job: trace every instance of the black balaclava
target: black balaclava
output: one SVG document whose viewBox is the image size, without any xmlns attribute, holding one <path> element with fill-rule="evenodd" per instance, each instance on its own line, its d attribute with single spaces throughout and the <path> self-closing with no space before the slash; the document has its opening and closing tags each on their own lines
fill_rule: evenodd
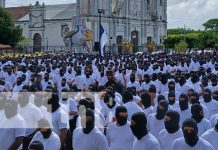
<svg viewBox="0 0 218 150">
<path fill-rule="evenodd" d="M 94 129 L 95 125 L 95 120 L 94 113 L 91 109 L 87 109 L 83 111 L 81 117 L 81 122 L 83 130 L 83 133 L 88 134 Z"/>
<path fill-rule="evenodd" d="M 104 102 L 107 106 L 108 108 L 112 109 L 116 104 L 115 100 L 114 99 L 111 95 L 107 93 L 104 97 Z M 112 93 L 111 92 L 111 94 L 112 94 Z"/>
<path fill-rule="evenodd" d="M 38 128 L 46 128 L 47 130 L 42 132 L 41 130 L 40 132 L 43 136 L 44 139 L 48 139 L 50 136 L 52 132 L 51 127 L 50 129 L 50 125 L 48 121 L 49 120 L 47 120 L 44 118 L 43 118 L 39 120 L 38 123 Z"/>
<path fill-rule="evenodd" d="M 208 79 L 209 78 L 205 77 L 202 79 L 202 83 L 203 87 L 207 87 L 208 85 Z"/>
<path fill-rule="evenodd" d="M 161 77 L 161 82 L 163 85 L 167 84 L 168 78 L 167 80 L 167 75 L 165 74 L 164 73 Z"/>
<path fill-rule="evenodd" d="M 197 123 L 194 119 L 190 118 L 188 119 L 183 122 L 183 126 L 182 127 L 183 133 L 185 140 L 186 144 L 187 144 L 192 147 L 196 145 L 199 139 L 198 134 L 198 130 Z M 186 128 L 192 128 L 195 130 L 191 132 L 187 132 Z"/>
<path fill-rule="evenodd" d="M 194 74 L 191 79 L 192 83 L 194 84 L 198 82 L 199 80 L 199 79 L 198 75 Z"/>
<path fill-rule="evenodd" d="M 147 119 L 144 113 L 142 112 L 138 112 L 134 114 L 133 113 L 131 120 L 132 120 L 131 125 L 130 127 L 134 136 L 139 140 L 143 138 L 144 136 L 148 134 L 147 125 Z"/>
<path fill-rule="evenodd" d="M 168 102 L 165 100 L 161 100 L 158 104 L 156 116 L 156 119 L 161 120 L 163 119 L 165 115 L 168 110 Z M 162 107 L 163 107 L 163 109 L 159 108 Z"/>
<path fill-rule="evenodd" d="M 148 108 L 151 106 L 151 97 L 149 93 L 143 93 L 141 96 L 141 102 L 146 110 Z"/>
<path fill-rule="evenodd" d="M 147 74 L 145 74 L 144 77 L 144 81 L 147 85 L 150 81 L 150 76 Z"/>
<path fill-rule="evenodd" d="M 199 104 L 193 104 L 191 107 L 192 118 L 196 120 L 197 123 L 200 123 L 204 117 L 203 107 Z"/>
<path fill-rule="evenodd" d="M 116 108 L 115 115 L 117 122 L 120 126 L 124 126 L 127 122 L 127 120 L 128 116 L 126 107 L 122 106 L 119 106 Z M 119 115 L 122 113 L 126 113 L 126 115 L 122 116 L 123 115 Z"/>
<path fill-rule="evenodd" d="M 218 101 L 218 91 L 214 91 L 213 94 L 213 99 L 216 101 Z"/>
<path fill-rule="evenodd" d="M 135 81 L 135 74 L 131 74 L 130 76 L 130 80 L 133 84 Z"/>
<path fill-rule="evenodd" d="M 203 98 L 205 103 L 209 103 L 212 99 L 212 97 L 211 90 L 209 89 L 205 89 L 203 93 Z"/>
<path fill-rule="evenodd" d="M 179 98 L 179 104 L 181 111 L 187 110 L 189 107 L 189 100 L 188 102 L 189 97 L 185 94 L 181 94 Z"/>
<path fill-rule="evenodd" d="M 168 85 L 169 92 L 170 91 L 175 91 L 175 83 L 172 81 L 170 81 Z"/>
<path fill-rule="evenodd" d="M 17 86 L 20 86 L 22 84 L 22 80 L 19 76 L 17 79 Z"/>
<path fill-rule="evenodd" d="M 51 112 L 55 112 L 60 106 L 59 101 L 59 97 L 57 93 L 52 93 L 52 95 L 50 99 L 49 98 L 48 103 L 49 105 L 47 106 L 51 105 Z M 49 108 L 48 111 L 50 112 Z"/>
<path fill-rule="evenodd" d="M 165 128 L 168 132 L 168 133 L 172 134 L 178 131 L 180 127 L 179 126 L 180 116 L 178 112 L 173 110 L 169 110 L 166 114 L 166 116 L 165 114 L 166 118 L 164 122 L 165 124 Z M 170 119 L 171 120 L 167 120 L 168 116 Z"/>
<path fill-rule="evenodd" d="M 175 102 L 175 93 L 173 92 L 169 92 L 168 97 L 168 99 L 169 105 L 173 105 Z"/>
<path fill-rule="evenodd" d="M 199 99 L 199 94 L 196 92 L 195 92 L 191 94 L 190 98 L 191 104 L 200 104 Z"/>
<path fill-rule="evenodd" d="M 179 80 L 180 87 L 181 86 L 183 86 L 186 82 L 186 77 L 185 76 L 181 76 Z"/>
</svg>

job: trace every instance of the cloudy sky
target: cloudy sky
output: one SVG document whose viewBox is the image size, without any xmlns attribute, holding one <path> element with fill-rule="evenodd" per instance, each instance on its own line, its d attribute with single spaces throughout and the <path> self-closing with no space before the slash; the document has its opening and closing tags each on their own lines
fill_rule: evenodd
<svg viewBox="0 0 218 150">
<path fill-rule="evenodd" d="M 203 28 L 202 24 L 206 21 L 212 18 L 218 18 L 218 14 L 217 10 L 218 6 L 218 0 L 168 0 L 168 28 L 174 28 L 187 26 L 185 27 L 188 28 L 201 29 Z M 14 7 L 18 6 L 29 5 L 30 3 L 34 4 L 37 0 L 6 0 L 6 7 Z M 52 4 L 69 3 L 77 1 L 75 0 L 39 0 L 40 3 L 44 2 L 46 4 Z"/>
</svg>

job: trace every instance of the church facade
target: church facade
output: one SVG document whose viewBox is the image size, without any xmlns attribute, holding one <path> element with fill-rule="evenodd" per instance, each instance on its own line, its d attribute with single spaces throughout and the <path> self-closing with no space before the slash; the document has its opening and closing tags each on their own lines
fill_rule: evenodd
<svg viewBox="0 0 218 150">
<path fill-rule="evenodd" d="M 56 46 L 57 50 L 65 46 L 63 39 L 63 33 L 65 28 L 69 26 L 73 28 L 73 18 L 81 18 L 86 27 L 92 31 L 92 47 L 99 41 L 99 30 L 100 14 L 101 16 L 101 23 L 104 28 L 108 38 L 107 46 L 113 45 L 117 46 L 121 45 L 123 41 L 130 41 L 136 46 L 144 46 L 149 40 L 157 44 L 155 45 L 160 45 L 163 40 L 167 30 L 167 0 L 77 0 L 76 3 L 57 5 L 51 5 L 39 4 L 39 2 L 32 6 L 29 6 L 29 12 L 15 22 L 23 28 L 23 35 L 31 40 L 31 45 L 36 48 L 39 47 L 44 46 L 44 49 L 50 49 L 49 46 Z"/>
</svg>

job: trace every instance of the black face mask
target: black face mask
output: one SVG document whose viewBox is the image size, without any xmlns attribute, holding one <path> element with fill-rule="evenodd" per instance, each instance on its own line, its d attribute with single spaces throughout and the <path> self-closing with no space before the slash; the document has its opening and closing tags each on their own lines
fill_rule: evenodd
<svg viewBox="0 0 218 150">
<path fill-rule="evenodd" d="M 52 132 L 52 131 L 53 130 L 49 129 L 45 132 L 41 132 L 41 134 L 42 134 L 44 139 L 48 139 L 50 136 Z"/>
<path fill-rule="evenodd" d="M 175 96 L 173 97 L 169 97 L 169 104 L 172 105 L 175 103 Z"/>
<path fill-rule="evenodd" d="M 169 85 L 168 89 L 169 87 L 169 91 L 175 91 L 175 85 Z"/>
<path fill-rule="evenodd" d="M 19 86 L 23 83 L 22 82 L 21 80 L 17 80 L 17 86 Z"/>
<path fill-rule="evenodd" d="M 172 134 L 178 131 L 180 127 L 179 128 L 179 123 L 180 117 L 179 113 L 175 111 L 171 111 L 171 110 L 167 112 L 166 115 L 167 116 L 171 118 L 171 120 L 169 121 L 164 121 L 165 125 L 165 129 L 169 132 L 168 133 Z"/>
<path fill-rule="evenodd" d="M 135 123 L 135 124 L 130 126 L 131 129 L 134 136 L 139 140 L 143 138 L 144 136 L 148 134 L 147 125 L 147 121 L 146 117 L 144 113 L 138 112 L 140 113 L 135 113 L 132 117 L 132 121 L 136 122 Z"/>
<path fill-rule="evenodd" d="M 101 73 L 101 77 L 105 76 L 104 75 L 104 73 Z"/>
<path fill-rule="evenodd" d="M 68 73 L 71 74 L 72 72 L 72 70 L 68 70 Z"/>
<path fill-rule="evenodd" d="M 127 113 L 127 109 L 123 106 L 118 106 L 116 109 L 115 115 L 117 122 L 120 126 L 124 126 L 127 122 L 127 116 L 128 118 L 127 114 L 125 117 L 119 115 L 119 113 Z"/>
<path fill-rule="evenodd" d="M 49 77 L 47 76 L 44 77 L 44 78 L 47 83 L 49 81 Z"/>
<path fill-rule="evenodd" d="M 199 104 L 200 103 L 198 99 L 196 98 L 191 98 L 190 100 L 192 104 Z"/>
<path fill-rule="evenodd" d="M 61 83 L 61 86 L 64 87 L 66 86 L 66 83 Z"/>
<path fill-rule="evenodd" d="M 209 94 L 204 94 L 203 96 L 204 102 L 208 103 L 212 100 L 211 95 L 212 94 L 207 93 Z"/>
<path fill-rule="evenodd" d="M 218 130 L 218 119 L 217 122 L 215 126 L 215 129 Z"/>
<path fill-rule="evenodd" d="M 63 77 L 65 73 L 64 72 L 60 72 L 60 76 Z"/>
<path fill-rule="evenodd" d="M 10 71 L 8 71 L 8 74 L 11 75 L 13 73 Z"/>
<path fill-rule="evenodd" d="M 160 101 L 158 105 L 162 105 L 161 106 L 165 108 L 163 109 L 159 109 L 161 108 L 157 107 L 156 119 L 161 120 L 163 119 L 165 115 L 168 110 L 168 105 L 167 101 L 162 101 L 164 100 Z"/>
<path fill-rule="evenodd" d="M 212 82 L 212 86 L 217 86 L 217 82 Z"/>
<path fill-rule="evenodd" d="M 179 81 L 180 86 L 183 86 L 186 82 L 185 78 L 181 78 Z"/>
<path fill-rule="evenodd" d="M 86 115 L 87 117 L 91 117 L 91 120 L 88 121 L 84 124 L 87 126 L 83 127 L 83 133 L 88 134 L 94 129 L 95 125 L 95 119 L 93 111 L 89 109 L 86 110 Z M 82 127 L 84 125 L 82 122 Z"/>
<path fill-rule="evenodd" d="M 194 104 L 194 106 L 193 104 L 191 109 L 192 117 L 192 118 L 196 120 L 197 123 L 200 123 L 204 117 L 204 114 L 202 114 L 203 110 L 202 106 L 198 104 Z"/>
<path fill-rule="evenodd" d="M 214 91 L 213 95 L 213 99 L 216 101 L 218 101 L 218 92 L 215 93 Z"/>
<path fill-rule="evenodd" d="M 130 80 L 133 84 L 135 81 L 135 77 L 131 77 Z"/>
<path fill-rule="evenodd" d="M 179 104 L 181 111 L 187 110 L 189 108 L 188 104 L 188 100 L 187 100 L 184 98 L 183 100 L 179 100 Z"/>
<path fill-rule="evenodd" d="M 186 120 L 183 124 L 183 133 L 185 140 L 186 144 L 187 144 L 192 147 L 196 145 L 199 139 L 198 135 L 198 131 L 197 122 L 196 124 L 195 120 L 191 119 Z M 188 132 L 184 130 L 184 127 L 190 127 L 194 128 L 194 131 L 192 133 L 188 133 Z"/>
</svg>

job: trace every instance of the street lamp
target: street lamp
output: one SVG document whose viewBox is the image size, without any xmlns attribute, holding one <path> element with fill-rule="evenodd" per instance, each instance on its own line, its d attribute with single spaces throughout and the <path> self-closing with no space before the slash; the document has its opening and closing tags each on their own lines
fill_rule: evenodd
<svg viewBox="0 0 218 150">
<path fill-rule="evenodd" d="M 101 28 L 100 30 L 101 24 L 101 16 L 104 11 L 103 9 L 98 9 L 99 19 L 99 53 L 101 56 L 101 50 L 100 46 L 101 48 L 100 43 L 100 37 L 101 39 L 100 34 L 101 30 L 100 32 Z"/>
</svg>

